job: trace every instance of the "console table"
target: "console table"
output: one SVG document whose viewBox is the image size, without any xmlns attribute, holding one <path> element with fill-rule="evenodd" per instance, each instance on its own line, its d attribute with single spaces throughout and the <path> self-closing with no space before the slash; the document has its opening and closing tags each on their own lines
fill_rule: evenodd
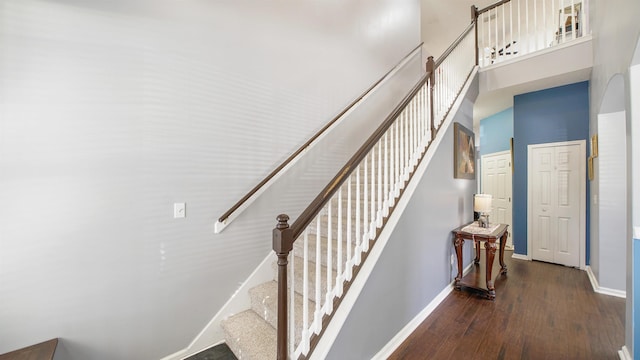
<svg viewBox="0 0 640 360">
<path fill-rule="evenodd" d="M 453 230 L 454 238 L 454 242 L 457 258 L 458 273 L 455 279 L 454 286 L 456 290 L 461 290 L 462 286 L 473 288 L 482 291 L 488 299 L 495 300 L 495 291 L 494 282 L 492 276 L 492 269 L 497 245 L 496 242 L 500 238 L 500 245 L 499 262 L 501 266 L 499 275 L 506 274 L 507 268 L 504 262 L 504 252 L 508 234 L 508 225 L 504 224 L 490 224 L 488 228 L 479 227 L 477 222 L 472 222 Z M 479 264 L 480 258 L 480 243 L 484 241 L 486 252 L 486 289 L 480 288 L 472 284 L 464 284 L 462 281 L 463 276 L 462 255 L 462 251 L 464 240 L 470 240 L 474 242 L 476 250 L 475 265 Z"/>
</svg>

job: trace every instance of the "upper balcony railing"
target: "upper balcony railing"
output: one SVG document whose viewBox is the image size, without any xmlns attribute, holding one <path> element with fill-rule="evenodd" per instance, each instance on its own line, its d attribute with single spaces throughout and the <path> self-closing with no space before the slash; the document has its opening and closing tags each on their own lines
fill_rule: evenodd
<svg viewBox="0 0 640 360">
<path fill-rule="evenodd" d="M 588 24 L 588 1 L 564 0 L 504 0 L 479 10 L 476 6 L 472 7 L 472 17 L 476 18 L 477 27 L 478 61 L 480 66 L 486 66 L 557 45 L 573 40 L 589 33 Z"/>
</svg>

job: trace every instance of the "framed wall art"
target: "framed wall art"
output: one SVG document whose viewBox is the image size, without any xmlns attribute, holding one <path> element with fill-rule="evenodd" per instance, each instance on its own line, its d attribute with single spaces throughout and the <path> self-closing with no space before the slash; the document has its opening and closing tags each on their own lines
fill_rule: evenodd
<svg viewBox="0 0 640 360">
<path fill-rule="evenodd" d="M 454 123 L 454 178 L 461 179 L 475 179 L 475 156 L 474 133 L 459 123 Z"/>
</svg>

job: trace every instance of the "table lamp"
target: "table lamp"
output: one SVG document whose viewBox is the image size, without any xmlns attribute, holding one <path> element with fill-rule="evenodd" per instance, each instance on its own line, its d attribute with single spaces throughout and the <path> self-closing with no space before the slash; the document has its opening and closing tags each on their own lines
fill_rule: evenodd
<svg viewBox="0 0 640 360">
<path fill-rule="evenodd" d="M 491 212 L 492 195 L 486 194 L 476 194 L 474 197 L 474 211 L 480 214 L 478 221 L 479 227 L 489 228 L 489 214 L 487 214 Z"/>
</svg>

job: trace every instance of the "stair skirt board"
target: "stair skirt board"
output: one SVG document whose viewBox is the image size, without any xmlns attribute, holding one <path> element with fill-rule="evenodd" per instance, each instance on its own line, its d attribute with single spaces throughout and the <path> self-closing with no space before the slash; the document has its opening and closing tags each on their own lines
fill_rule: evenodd
<svg viewBox="0 0 640 360">
<path fill-rule="evenodd" d="M 421 311 L 380 350 L 377 354 L 373 356 L 372 360 L 378 360 L 376 359 L 384 360 L 391 356 L 396 349 L 412 334 L 415 330 L 437 307 L 453 290 L 453 286 L 454 282 L 451 282 Z M 463 274 L 466 275 L 470 272 L 474 264 L 471 262 L 464 270 Z"/>
<path fill-rule="evenodd" d="M 272 264 L 277 260 L 272 251 L 249 278 L 208 324 L 187 349 L 164 358 L 161 360 L 179 360 L 199 352 L 216 344 L 225 342 L 224 330 L 229 337 L 226 342 L 239 358 L 248 359 L 268 359 L 276 357 L 275 330 L 269 323 L 275 319 L 269 310 L 261 309 L 259 314 L 252 310 L 250 291 L 262 284 L 276 279 Z M 311 357 L 321 359 L 326 357 L 341 328 L 364 286 L 402 214 L 433 157 L 434 149 L 437 149 L 459 109 L 477 75 L 477 66 L 471 73 L 452 109 L 441 124 L 441 128 L 431 145 L 418 166 L 414 171 L 411 181 L 407 184 L 401 197 L 397 199 L 393 210 L 373 246 L 368 252 L 366 261 L 361 265 L 357 276 L 353 279 L 338 308 L 333 311 L 332 318 L 322 334 Z M 246 333 L 253 331 L 263 333 L 262 340 L 274 342 L 264 346 L 272 350 L 257 349 L 258 341 L 249 342 L 243 339 L 253 338 Z M 229 319 L 233 316 L 243 321 L 254 318 L 255 324 L 247 326 L 229 323 Z M 247 343 L 250 347 L 238 355 L 238 347 Z M 264 300 L 263 305 L 268 308 L 269 300 Z M 311 294 L 309 299 L 316 299 Z M 309 309 L 313 309 L 310 304 Z"/>
</svg>

